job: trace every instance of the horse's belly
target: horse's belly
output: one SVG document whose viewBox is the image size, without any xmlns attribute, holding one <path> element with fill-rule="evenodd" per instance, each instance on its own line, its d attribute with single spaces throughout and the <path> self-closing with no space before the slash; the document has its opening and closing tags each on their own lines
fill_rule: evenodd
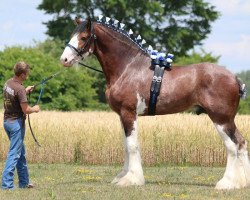
<svg viewBox="0 0 250 200">
<path fill-rule="evenodd" d="M 186 94 L 171 96 L 166 95 L 162 96 L 159 96 L 158 99 L 156 106 L 156 114 L 161 114 L 159 115 L 166 114 L 170 114 L 175 113 L 182 112 L 188 109 L 194 105 L 196 105 L 196 103 L 193 96 L 191 92 Z"/>
</svg>

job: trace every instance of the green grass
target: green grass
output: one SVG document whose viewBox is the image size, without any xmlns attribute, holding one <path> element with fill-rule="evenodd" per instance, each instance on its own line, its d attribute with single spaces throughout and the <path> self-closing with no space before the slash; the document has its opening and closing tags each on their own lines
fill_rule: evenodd
<svg viewBox="0 0 250 200">
<path fill-rule="evenodd" d="M 144 173 L 146 181 L 146 185 L 142 186 L 134 186 L 123 188 L 113 185 L 110 183 L 114 177 L 118 173 L 122 166 L 92 166 L 63 164 L 29 164 L 30 177 L 36 187 L 33 189 L 17 189 L 12 191 L 0 190 L 0 199 L 6 199 L 10 200 L 15 199 L 30 199 L 34 200 L 39 199 L 43 200 L 50 199 L 62 200 L 70 199 L 74 200 L 78 199 L 99 200 L 110 200 L 117 199 L 121 200 L 140 199 L 146 200 L 163 199 L 185 199 L 198 200 L 215 199 L 224 200 L 250 199 L 250 189 L 246 189 L 227 191 L 218 191 L 214 189 L 215 183 L 223 176 L 224 168 L 206 167 L 176 167 L 170 166 L 148 167 L 144 167 Z M 0 163 L 1 172 L 3 167 L 3 163 Z"/>
</svg>

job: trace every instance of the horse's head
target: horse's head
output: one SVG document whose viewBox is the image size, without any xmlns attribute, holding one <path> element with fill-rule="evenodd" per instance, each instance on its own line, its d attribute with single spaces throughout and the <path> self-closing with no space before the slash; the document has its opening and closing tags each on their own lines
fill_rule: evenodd
<svg viewBox="0 0 250 200">
<path fill-rule="evenodd" d="M 69 67 L 73 65 L 74 63 L 78 62 L 82 59 L 89 55 L 89 54 L 93 52 L 94 47 L 94 43 L 93 42 L 95 38 L 93 31 L 92 23 L 90 18 L 86 21 L 82 22 L 79 18 L 75 18 L 75 22 L 77 26 L 75 30 L 72 35 L 71 39 L 67 45 L 66 46 L 63 53 L 60 58 L 61 62 L 64 66 Z"/>
</svg>

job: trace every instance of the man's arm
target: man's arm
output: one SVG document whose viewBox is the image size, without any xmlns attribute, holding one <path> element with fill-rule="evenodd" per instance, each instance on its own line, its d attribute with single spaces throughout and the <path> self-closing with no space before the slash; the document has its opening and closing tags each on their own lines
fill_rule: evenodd
<svg viewBox="0 0 250 200">
<path fill-rule="evenodd" d="M 40 111 L 40 109 L 39 105 L 36 105 L 32 107 L 27 104 L 29 103 L 22 103 L 20 104 L 22 109 L 23 113 L 28 114 L 30 114 L 36 112 L 36 113 Z"/>
</svg>

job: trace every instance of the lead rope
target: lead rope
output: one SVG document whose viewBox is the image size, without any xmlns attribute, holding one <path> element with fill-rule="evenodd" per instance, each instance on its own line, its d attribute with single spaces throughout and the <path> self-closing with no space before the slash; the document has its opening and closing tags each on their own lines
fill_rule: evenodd
<svg viewBox="0 0 250 200">
<path fill-rule="evenodd" d="M 103 71 L 97 69 L 89 66 L 83 63 L 78 62 L 78 64 L 79 64 L 89 69 L 96 71 L 100 73 L 103 73 Z"/>
<path fill-rule="evenodd" d="M 48 77 L 43 79 L 42 82 L 38 83 L 39 84 L 34 85 L 34 88 L 38 86 L 39 85 L 41 85 L 41 89 L 40 90 L 39 96 L 35 104 L 36 105 L 38 105 L 41 99 L 41 97 L 43 93 L 45 83 L 56 76 L 63 71 L 67 69 L 66 67 L 64 70 L 61 70 L 54 74 Z M 35 142 L 40 148 L 41 146 L 36 138 L 31 125 L 29 113 L 28 115 L 28 122 L 30 130 L 30 131 Z M 29 93 L 29 98 L 30 100 L 31 93 Z"/>
<path fill-rule="evenodd" d="M 36 138 L 32 128 L 31 125 L 30 120 L 30 116 L 28 113 L 28 123 L 30 130 L 30 131 L 35 142 L 40 148 L 41 146 Z M 36 104 L 35 105 L 37 105 L 37 104 L 40 100 L 40 97 L 41 95 L 39 95 L 39 98 Z M 40 93 L 40 94 L 43 92 L 41 92 L 43 87 L 42 87 Z M 29 100 L 30 98 L 30 92 L 29 94 Z"/>
<path fill-rule="evenodd" d="M 36 105 L 38 105 L 41 99 L 42 93 L 43 95 L 44 87 L 45 83 L 56 76 L 63 71 L 67 69 L 68 68 L 63 68 L 65 69 L 61 70 L 54 74 L 48 77 L 43 79 L 42 82 L 38 83 L 39 84 L 34 85 L 34 88 L 38 86 L 39 85 L 41 85 L 41 87 L 40 91 L 39 96 L 35 104 Z M 40 148 L 41 146 L 36 138 L 34 133 L 32 127 L 31 128 L 30 117 L 28 113 L 28 122 L 30 130 L 30 131 L 35 142 Z M 83 63 L 79 63 L 81 62 L 77 63 L 85 67 L 98 72 L 101 73 L 103 73 L 103 71 L 101 71 L 92 67 L 89 66 Z M 29 93 L 29 98 L 30 100 L 31 93 Z"/>
</svg>

